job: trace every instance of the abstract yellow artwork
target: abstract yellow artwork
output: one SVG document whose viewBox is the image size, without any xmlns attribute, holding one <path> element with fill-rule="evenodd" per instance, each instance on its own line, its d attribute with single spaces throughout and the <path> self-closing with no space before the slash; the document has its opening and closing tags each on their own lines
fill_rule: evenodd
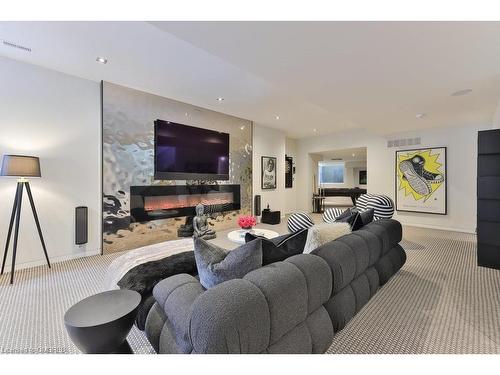
<svg viewBox="0 0 500 375">
<path fill-rule="evenodd" d="M 435 148 L 408 150 L 401 150 L 396 152 L 396 209 L 399 211 L 407 211 L 440 214 L 446 214 L 446 147 Z"/>
</svg>

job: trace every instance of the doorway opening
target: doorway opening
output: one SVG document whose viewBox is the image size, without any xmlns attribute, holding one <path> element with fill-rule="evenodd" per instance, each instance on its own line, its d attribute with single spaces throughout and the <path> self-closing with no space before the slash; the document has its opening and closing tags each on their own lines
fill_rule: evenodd
<svg viewBox="0 0 500 375">
<path fill-rule="evenodd" d="M 311 154 L 311 158 L 314 166 L 313 181 L 313 204 L 314 212 L 321 212 L 325 209 L 331 207 L 346 208 L 354 206 L 356 200 L 362 194 L 367 192 L 367 147 L 361 147 L 359 148 L 354 148 L 334 150 Z"/>
</svg>

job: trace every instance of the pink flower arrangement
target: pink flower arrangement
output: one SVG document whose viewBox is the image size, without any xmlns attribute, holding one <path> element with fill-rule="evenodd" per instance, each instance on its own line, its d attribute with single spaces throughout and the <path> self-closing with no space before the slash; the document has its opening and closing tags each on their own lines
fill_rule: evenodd
<svg viewBox="0 0 500 375">
<path fill-rule="evenodd" d="M 238 225 L 243 229 L 249 229 L 256 225 L 256 221 L 255 217 L 251 216 L 240 216 L 238 220 Z"/>
</svg>

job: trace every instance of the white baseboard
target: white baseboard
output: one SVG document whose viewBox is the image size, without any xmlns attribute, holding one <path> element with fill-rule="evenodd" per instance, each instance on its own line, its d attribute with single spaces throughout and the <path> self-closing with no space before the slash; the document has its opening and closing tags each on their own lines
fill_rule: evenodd
<svg viewBox="0 0 500 375">
<path fill-rule="evenodd" d="M 101 254 L 101 250 L 95 250 L 91 251 L 86 251 L 80 254 L 72 254 L 60 256 L 52 257 L 49 256 L 50 263 L 52 264 L 75 259 L 92 256 L 99 255 Z M 47 265 L 45 258 L 40 258 L 42 259 L 21 263 L 16 263 L 15 270 L 37 267 L 38 266 Z M 5 265 L 4 273 L 10 273 L 11 263 Z"/>
<path fill-rule="evenodd" d="M 398 220 L 402 225 L 407 226 L 422 228 L 431 229 L 442 230 L 447 231 L 458 232 L 463 233 L 476 234 L 476 231 L 474 230 L 462 228 L 453 227 L 449 227 L 433 225 L 424 224 L 406 223 L 396 218 L 394 220 Z M 314 213 L 310 212 L 308 213 L 312 214 Z"/>
<path fill-rule="evenodd" d="M 475 230 L 466 229 L 462 228 L 449 227 L 437 226 L 435 225 L 421 224 L 405 223 L 401 221 L 400 222 L 403 226 L 407 226 L 420 228 L 431 229 L 442 230 L 456 232 L 474 234 L 476 234 Z"/>
</svg>

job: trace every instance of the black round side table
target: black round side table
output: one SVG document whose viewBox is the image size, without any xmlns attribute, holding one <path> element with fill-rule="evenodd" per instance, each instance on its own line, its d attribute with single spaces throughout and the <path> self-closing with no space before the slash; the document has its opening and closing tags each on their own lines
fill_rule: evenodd
<svg viewBox="0 0 500 375">
<path fill-rule="evenodd" d="M 72 306 L 64 315 L 64 322 L 69 335 L 74 343 L 82 352 L 95 354 L 100 353 L 133 353 L 126 339 L 135 321 L 141 299 L 140 294 L 135 291 L 129 290 L 113 290 L 97 294 L 84 299 Z"/>
</svg>

